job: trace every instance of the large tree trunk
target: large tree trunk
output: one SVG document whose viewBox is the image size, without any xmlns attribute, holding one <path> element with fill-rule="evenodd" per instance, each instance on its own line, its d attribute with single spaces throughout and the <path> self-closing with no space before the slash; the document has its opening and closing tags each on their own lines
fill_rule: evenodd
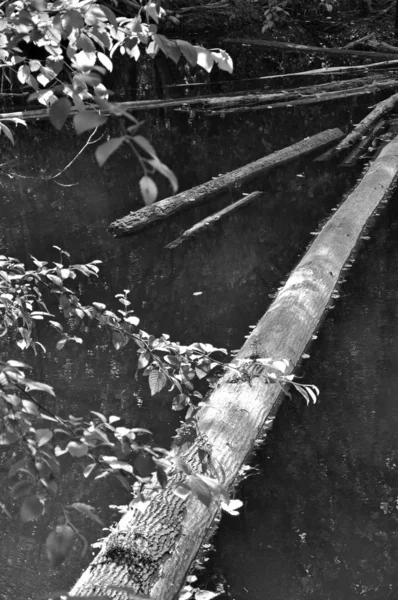
<svg viewBox="0 0 398 600">
<path fill-rule="evenodd" d="M 228 489 L 233 485 L 242 465 L 248 458 L 257 439 L 264 436 L 271 423 L 281 399 L 279 387 L 269 380 L 269 371 L 260 360 L 268 358 L 289 360 L 289 373 L 296 366 L 320 323 L 345 264 L 350 257 L 368 221 L 381 202 L 388 197 L 396 181 L 398 169 L 398 138 L 394 138 L 381 152 L 357 187 L 329 220 L 293 272 L 269 309 L 252 332 L 224 377 L 220 381 L 197 417 L 198 436 L 192 440 L 192 430 L 183 427 L 178 436 L 174 448 L 176 454 L 182 457 L 194 473 L 203 473 L 204 454 L 212 476 L 217 476 Z M 174 477 L 165 490 L 155 492 L 145 512 L 130 509 L 105 541 L 99 553 L 73 588 L 71 594 L 84 596 L 102 594 L 119 600 L 128 598 L 124 592 L 109 589 L 110 585 L 130 586 L 138 593 L 150 594 L 155 600 L 175 600 L 201 545 L 211 532 L 219 512 L 218 502 L 213 501 L 209 508 L 193 496 L 184 501 L 173 494 L 172 487 L 183 479 L 183 474 Z"/>
<path fill-rule="evenodd" d="M 340 139 L 343 135 L 340 129 L 332 129 L 317 134 L 286 148 L 279 150 L 274 153 L 219 177 L 171 197 L 162 200 L 119 219 L 111 224 L 109 228 L 114 235 L 121 236 L 135 233 L 156 223 L 178 212 L 209 201 L 218 194 L 229 189 L 237 187 L 274 168 L 285 164 L 295 159 L 325 147 Z"/>
</svg>

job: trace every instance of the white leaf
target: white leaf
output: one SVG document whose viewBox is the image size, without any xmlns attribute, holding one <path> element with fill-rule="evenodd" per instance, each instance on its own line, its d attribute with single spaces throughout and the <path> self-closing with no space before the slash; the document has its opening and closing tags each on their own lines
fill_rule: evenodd
<svg viewBox="0 0 398 600">
<path fill-rule="evenodd" d="M 195 46 L 195 47 L 197 51 L 197 64 L 203 68 L 209 73 L 212 69 L 214 63 L 214 59 L 210 51 L 200 46 Z"/>
<path fill-rule="evenodd" d="M 158 189 L 156 184 L 153 179 L 148 176 L 143 176 L 140 180 L 139 184 L 144 203 L 148 206 L 152 204 L 156 201 L 158 193 Z"/>
<path fill-rule="evenodd" d="M 221 70 L 231 73 L 233 72 L 233 61 L 229 54 L 225 50 L 219 49 L 216 51 L 212 51 L 211 54 L 213 58 L 216 62 Z"/>
<path fill-rule="evenodd" d="M 108 71 L 112 72 L 113 68 L 113 64 L 111 60 L 108 56 L 101 52 L 98 52 L 97 57 L 98 55 L 98 59 L 102 64 Z"/>
</svg>

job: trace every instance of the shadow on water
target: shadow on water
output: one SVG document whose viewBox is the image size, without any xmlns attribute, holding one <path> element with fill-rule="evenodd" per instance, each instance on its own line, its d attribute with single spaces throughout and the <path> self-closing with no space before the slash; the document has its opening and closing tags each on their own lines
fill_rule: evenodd
<svg viewBox="0 0 398 600">
<path fill-rule="evenodd" d="M 190 225 L 239 196 L 234 192 L 136 236 L 114 240 L 106 230 L 112 220 L 139 206 L 136 184 L 139 174 L 132 156 L 127 153 L 114 157 L 102 171 L 96 166 L 90 148 L 56 181 L 39 181 L 38 177 L 48 177 L 70 162 L 82 144 L 67 130 L 55 135 L 45 123 L 37 123 L 18 136 L 15 164 L 2 167 L 1 182 L 3 191 L 0 234 L 2 252 L 28 262 L 30 253 L 42 260 L 58 260 L 51 246 L 57 245 L 70 252 L 75 261 L 104 260 L 99 281 L 80 285 L 84 302 L 99 301 L 114 305 L 114 294 L 130 288 L 132 304 L 141 318 L 143 328 L 156 334 L 166 332 L 182 342 L 206 341 L 232 349 L 241 346 L 249 326 L 257 321 L 269 305 L 269 298 L 311 239 L 310 233 L 353 184 L 355 174 L 314 164 L 310 158 L 275 171 L 244 189 L 262 189 L 262 198 L 175 251 L 165 251 L 164 246 Z M 356 106 L 340 103 L 326 109 L 325 105 L 308 110 L 248 115 L 214 120 L 163 113 L 147 115 L 147 130 L 162 159 L 177 172 L 183 190 L 323 129 L 340 125 L 366 111 L 366 103 Z M 83 331 L 84 347 L 68 346 L 61 352 L 54 351 L 55 337 L 44 330 L 42 340 L 48 351 L 44 357 L 23 356 L 25 361 L 34 364 L 36 377 L 53 385 L 58 395 L 54 407 L 60 415 L 86 414 L 91 410 L 123 415 L 125 423 L 151 429 L 160 445 L 168 446 L 181 416 L 171 411 L 168 397 L 148 397 L 145 381 L 135 380 L 135 353 L 128 347 L 117 353 L 102 330 L 88 327 Z M 91 555 L 81 559 L 77 550 L 60 570 L 49 569 L 44 548 L 45 538 L 59 517 L 59 505 L 75 501 L 88 502 L 98 507 L 106 523 L 118 517 L 107 505 L 128 503 L 129 497 L 112 482 L 82 482 L 79 465 L 66 465 L 56 502 L 39 525 L 19 524 L 16 507 L 9 502 L 8 468 L 19 456 L 0 451 L 1 497 L 17 517 L 12 523 L 0 512 L 0 600 L 27 600 L 50 590 L 70 587 Z M 100 529 L 81 524 L 91 543 L 101 535 Z M 11 352 L 3 343 L 2 354 Z M 163 197 L 169 192 L 161 186 Z"/>
<path fill-rule="evenodd" d="M 322 393 L 317 405 L 308 407 L 296 396 L 293 402 L 285 401 L 276 418 L 273 429 L 254 461 L 260 471 L 243 483 L 238 494 L 245 502 L 240 518 L 225 518 L 216 539 L 213 566 L 223 577 L 233 599 L 270 600 L 303 599 L 341 600 L 356 597 L 375 600 L 396 599 L 398 592 L 398 411 L 397 398 L 398 248 L 397 244 L 398 212 L 396 195 L 360 253 L 342 288 L 342 297 L 328 317 L 311 352 L 311 358 L 302 370 L 303 380 L 318 385 Z"/>
</svg>

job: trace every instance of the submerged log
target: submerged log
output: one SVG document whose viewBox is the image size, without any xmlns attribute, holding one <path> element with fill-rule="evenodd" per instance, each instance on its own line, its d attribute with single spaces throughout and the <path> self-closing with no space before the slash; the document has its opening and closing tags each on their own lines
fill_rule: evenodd
<svg viewBox="0 0 398 600">
<path fill-rule="evenodd" d="M 363 157 L 363 155 L 372 142 L 377 136 L 380 132 L 385 126 L 386 122 L 382 120 L 375 125 L 368 134 L 363 136 L 363 138 L 353 150 L 349 154 L 341 164 L 341 166 L 346 167 L 351 167 Z"/>
<path fill-rule="evenodd" d="M 228 114 L 279 108 L 286 108 L 296 106 L 308 105 L 331 101 L 342 100 L 352 97 L 356 97 L 375 93 L 383 89 L 390 89 L 398 88 L 398 80 L 391 80 L 383 82 L 375 82 L 374 85 L 348 89 L 344 92 L 339 91 L 329 92 L 322 92 L 312 95 L 303 95 L 298 99 L 288 99 L 281 102 L 271 102 L 247 105 L 241 105 L 231 108 L 219 108 L 215 110 L 206 109 L 206 108 L 198 110 L 209 116 L 216 116 Z"/>
<path fill-rule="evenodd" d="M 274 168 L 285 164 L 295 159 L 326 147 L 340 139 L 343 135 L 340 129 L 335 128 L 317 134 L 307 138 L 288 147 L 284 148 L 228 173 L 220 176 L 174 196 L 166 198 L 149 206 L 144 207 L 130 214 L 115 221 L 110 225 L 109 230 L 116 236 L 128 235 L 137 232 L 171 216 L 176 213 L 206 202 L 210 200 L 220 193 L 237 187 Z"/>
<path fill-rule="evenodd" d="M 203 98 L 196 109 L 198 112 L 203 111 L 207 113 L 214 110 L 233 112 L 235 107 L 248 106 L 271 104 L 296 100 L 317 95 L 335 92 L 346 89 L 350 93 L 359 90 L 372 92 L 378 89 L 385 89 L 398 87 L 398 79 L 393 79 L 382 75 L 378 75 L 339 81 L 335 81 L 290 89 L 280 91 L 271 93 L 263 93 L 259 92 L 242 94 L 237 94 L 229 96 L 216 96 Z M 177 111 L 183 112 L 187 110 L 192 110 L 192 106 L 193 102 L 185 103 L 187 107 L 176 108 Z"/>
<path fill-rule="evenodd" d="M 332 159 L 348 149 L 365 134 L 367 133 L 378 120 L 392 110 L 396 105 L 398 101 L 398 92 L 385 100 L 377 104 L 373 110 L 359 123 L 355 126 L 354 130 L 343 139 L 337 146 L 316 159 L 317 162 L 323 162 Z"/>
<path fill-rule="evenodd" d="M 256 191 L 247 195 L 238 201 L 211 215 L 202 220 L 184 232 L 177 238 L 165 246 L 168 249 L 173 249 L 177 247 L 185 241 L 195 236 L 214 225 L 214 224 L 227 215 L 247 205 L 257 198 L 261 197 L 262 193 L 258 191 Z"/>
<path fill-rule="evenodd" d="M 354 65 L 334 67 L 326 67 L 293 73 L 264 76 L 259 79 L 264 80 L 269 80 L 269 81 L 277 79 L 294 77 L 305 76 L 334 75 L 365 72 L 379 69 L 381 70 L 393 68 L 398 68 L 398 59 L 390 60 L 374 63 L 358 65 Z"/>
<path fill-rule="evenodd" d="M 266 433 L 282 399 L 280 388 L 269 380 L 269 370 L 260 360 L 268 358 L 288 360 L 288 373 L 292 372 L 320 324 L 344 266 L 350 257 L 368 221 L 382 201 L 388 197 L 396 182 L 398 170 L 398 138 L 395 138 L 381 153 L 368 170 L 363 179 L 322 229 L 240 351 L 197 415 L 197 429 L 200 433 L 195 439 L 184 426 L 175 440 L 174 451 L 196 473 L 217 477 L 230 490 L 242 466 L 253 451 L 255 441 Z M 172 476 L 165 489 L 155 491 L 144 513 L 133 507 L 126 514 L 104 542 L 100 551 L 71 591 L 72 595 L 106 595 L 116 600 L 127 600 L 123 592 L 109 589 L 110 585 L 129 586 L 137 593 L 149 594 L 154 600 L 175 600 L 203 542 L 207 540 L 219 515 L 219 504 L 214 501 L 207 507 L 191 494 L 185 501 L 174 495 L 172 489 L 182 481 L 182 477 Z M 203 464 L 203 454 L 211 467 L 207 471 Z"/>
<path fill-rule="evenodd" d="M 252 39 L 232 39 L 228 38 L 223 40 L 223 43 L 228 44 L 238 44 L 268 48 L 283 52 L 302 52 L 312 54 L 328 54 L 340 56 L 360 56 L 373 59 L 384 58 L 394 58 L 394 52 L 373 52 L 356 50 L 341 48 L 328 48 L 308 46 L 286 42 L 280 42 L 272 40 Z"/>
</svg>

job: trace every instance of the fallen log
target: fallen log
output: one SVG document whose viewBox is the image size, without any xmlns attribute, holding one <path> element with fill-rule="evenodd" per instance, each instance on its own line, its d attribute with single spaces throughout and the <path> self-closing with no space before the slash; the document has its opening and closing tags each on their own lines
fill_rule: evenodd
<svg viewBox="0 0 398 600">
<path fill-rule="evenodd" d="M 247 205 L 257 198 L 261 197 L 262 193 L 258 191 L 255 191 L 245 196 L 241 199 L 202 220 L 184 232 L 177 238 L 165 246 L 168 249 L 173 249 L 177 247 L 185 241 L 195 236 L 214 225 L 214 224 L 227 215 Z"/>
<path fill-rule="evenodd" d="M 363 156 L 363 155 L 372 142 L 377 136 L 385 126 L 386 122 L 383 120 L 375 124 L 368 134 L 364 136 L 357 146 L 353 149 L 341 164 L 340 166 L 345 167 L 351 167 L 357 163 Z"/>
<path fill-rule="evenodd" d="M 320 93 L 310 96 L 304 96 L 299 99 L 286 100 L 281 102 L 262 103 L 258 105 L 243 106 L 239 106 L 232 108 L 220 108 L 215 110 L 211 110 L 204 108 L 197 109 L 198 112 L 202 112 L 208 116 L 222 116 L 228 114 L 279 108 L 287 108 L 297 106 L 316 104 L 329 101 L 344 100 L 351 97 L 355 97 L 377 93 L 379 91 L 383 89 L 398 88 L 398 82 L 394 80 L 389 82 L 374 85 L 367 88 L 359 87 L 361 88 L 347 89 L 344 93 L 339 91 L 335 92 Z M 333 149 L 329 152 L 332 156 Z"/>
<path fill-rule="evenodd" d="M 398 92 L 385 100 L 377 104 L 375 108 L 359 123 L 355 126 L 354 130 L 343 139 L 337 146 L 316 159 L 317 162 L 323 162 L 331 159 L 339 155 L 343 152 L 347 150 L 358 140 L 383 116 L 392 110 L 396 105 L 398 101 Z"/>
<path fill-rule="evenodd" d="M 381 153 L 368 170 L 363 179 L 324 226 L 242 348 L 197 415 L 197 436 L 193 439 L 192 430 L 183 427 L 177 436 L 173 451 L 188 465 L 192 472 L 218 478 L 227 489 L 232 487 L 242 466 L 248 459 L 257 440 L 265 435 L 282 400 L 280 387 L 270 382 L 268 368 L 261 361 L 268 358 L 288 361 L 287 375 L 294 370 L 321 322 L 344 267 L 361 237 L 363 230 L 381 202 L 388 198 L 397 180 L 398 166 L 398 138 L 395 138 Z M 165 490 L 151 488 L 152 495 L 144 513 L 132 507 L 102 544 L 102 548 L 71 591 L 72 595 L 104 595 L 117 600 L 126 600 L 126 593 L 108 589 L 110 585 L 129 586 L 137 593 L 146 594 L 155 600 L 175 600 L 198 552 L 211 533 L 219 516 L 219 503 L 213 500 L 208 508 L 191 494 L 185 501 L 173 493 L 173 488 L 184 480 L 182 475 L 171 475 Z M 205 453 L 209 466 L 207 470 L 202 458 Z"/>
<path fill-rule="evenodd" d="M 373 32 L 371 33 L 351 42 L 343 46 L 344 49 L 350 49 L 354 48 L 359 45 L 360 45 L 369 40 L 375 38 L 375 33 Z"/>
<path fill-rule="evenodd" d="M 233 81 L 229 80 L 198 82 L 171 84 L 166 85 L 167 88 L 178 88 L 205 87 L 207 86 L 256 81 L 261 81 L 266 83 L 269 81 L 285 79 L 288 80 L 300 77 L 304 78 L 314 76 L 323 76 L 354 75 L 358 73 L 366 73 L 369 71 L 373 71 L 382 73 L 385 69 L 391 69 L 398 68 L 398 60 L 393 60 L 376 63 L 364 64 L 355 66 L 337 67 L 327 67 L 305 71 L 263 76 L 252 78 L 245 78 Z"/>
<path fill-rule="evenodd" d="M 385 59 L 394 57 L 394 53 L 390 52 L 373 52 L 339 48 L 328 48 L 308 46 L 286 42 L 279 42 L 272 40 L 250 39 L 234 39 L 228 38 L 223 40 L 223 44 L 239 44 L 267 48 L 283 52 L 301 52 L 313 54 L 328 54 L 340 56 L 360 56 L 372 59 L 385 58 Z"/>
<path fill-rule="evenodd" d="M 270 93 L 249 93 L 237 95 L 225 96 L 216 96 L 207 98 L 202 100 L 196 110 L 199 112 L 203 111 L 207 113 L 210 110 L 223 110 L 229 107 L 250 106 L 252 105 L 274 103 L 281 101 L 285 102 L 308 96 L 315 95 L 330 91 L 337 91 L 345 89 L 349 92 L 360 90 L 372 92 L 376 89 L 390 88 L 398 86 L 398 79 L 389 79 L 382 75 L 378 75 L 348 80 L 318 84 Z M 188 110 L 192 110 L 192 102 L 185 107 L 176 108 L 177 111 L 184 112 Z"/>
<path fill-rule="evenodd" d="M 135 233 L 175 214 L 211 200 L 218 194 L 227 190 L 236 188 L 260 175 L 265 173 L 274 168 L 288 163 L 298 158 L 326 147 L 334 142 L 338 141 L 343 135 L 340 129 L 335 128 L 317 134 L 307 138 L 288 147 L 284 148 L 228 173 L 220 176 L 174 196 L 166 198 L 149 206 L 144 207 L 115 221 L 110 225 L 109 229 L 116 237 Z"/>
<path fill-rule="evenodd" d="M 390 52 L 393 54 L 397 54 L 398 52 L 398 47 L 396 46 L 391 45 L 387 43 L 378 41 L 376 40 L 368 40 L 367 45 L 375 51 L 381 51 Z"/>
</svg>

